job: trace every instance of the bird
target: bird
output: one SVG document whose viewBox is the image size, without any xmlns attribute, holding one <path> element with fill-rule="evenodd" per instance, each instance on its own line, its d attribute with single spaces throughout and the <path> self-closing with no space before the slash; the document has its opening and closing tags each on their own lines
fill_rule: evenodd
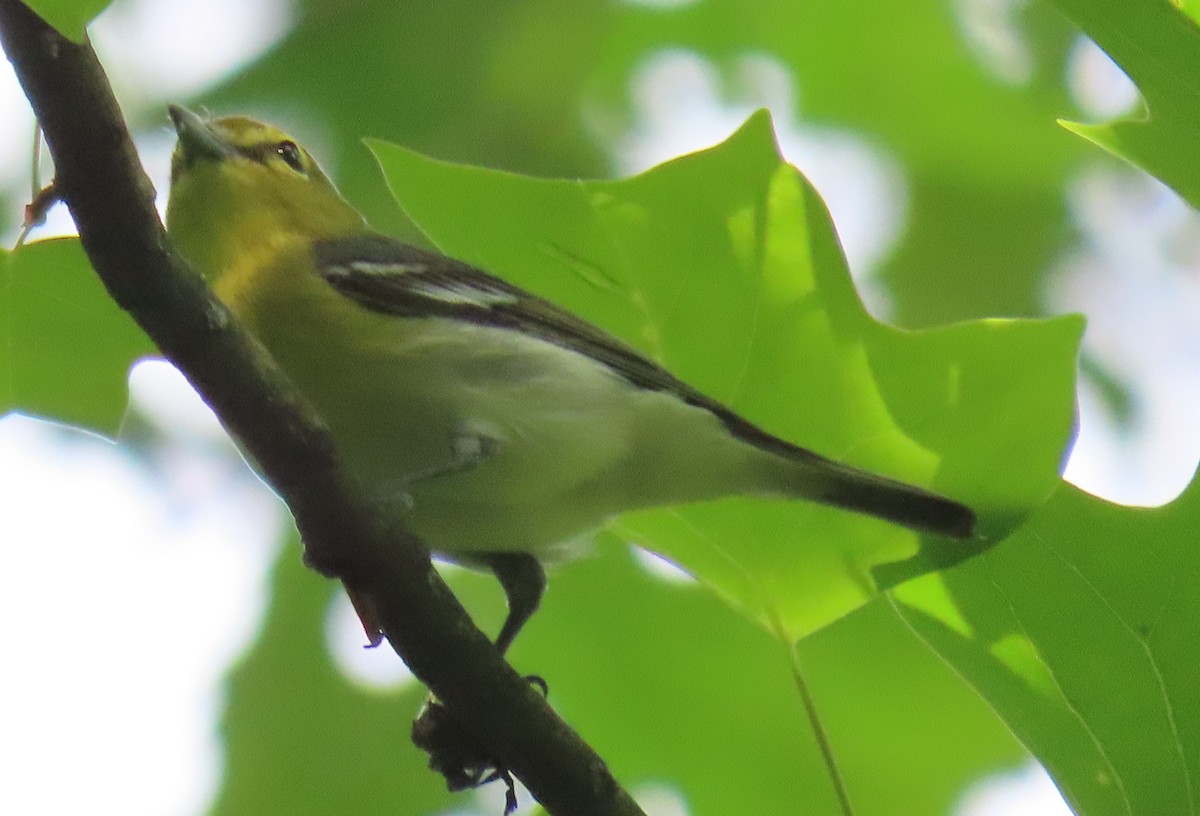
<svg viewBox="0 0 1200 816">
<path fill-rule="evenodd" d="M 563 549 L 626 511 L 750 495 L 805 500 L 872 516 L 914 531 L 956 539 L 971 538 L 977 520 L 969 506 L 922 488 L 834 461 L 764 430 L 669 372 L 621 340 L 550 302 L 469 264 L 377 232 L 340 193 L 307 149 L 276 127 L 240 115 L 208 119 L 174 104 L 167 109 L 177 135 L 166 216 L 167 231 L 180 254 L 207 279 L 218 298 L 267 350 L 328 426 L 341 460 L 359 479 L 372 498 L 399 515 L 434 555 L 495 574 L 505 593 L 509 610 L 495 642 L 503 654 L 540 604 L 546 586 L 545 561 L 562 557 Z M 382 635 L 364 604 L 354 603 L 373 643 Z"/>
</svg>

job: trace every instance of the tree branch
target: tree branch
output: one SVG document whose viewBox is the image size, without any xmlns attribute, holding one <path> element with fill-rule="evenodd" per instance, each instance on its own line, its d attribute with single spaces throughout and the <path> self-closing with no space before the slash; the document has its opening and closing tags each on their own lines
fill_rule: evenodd
<svg viewBox="0 0 1200 816">
<path fill-rule="evenodd" d="M 290 507 L 304 541 L 308 564 L 371 599 L 391 645 L 496 762 L 516 774 L 551 814 L 634 816 L 642 811 L 617 784 L 601 759 L 548 707 L 542 696 L 506 664 L 431 567 L 427 550 L 405 529 L 366 500 L 354 477 L 340 467 L 331 438 L 318 417 L 299 398 L 265 351 L 234 321 L 201 280 L 173 250 L 153 207 L 153 189 L 139 162 L 115 98 L 92 48 L 65 40 L 18 0 L 0 0 L 0 40 L 40 121 L 55 162 L 57 189 L 73 214 L 84 248 L 109 292 L 193 384 Z"/>
</svg>

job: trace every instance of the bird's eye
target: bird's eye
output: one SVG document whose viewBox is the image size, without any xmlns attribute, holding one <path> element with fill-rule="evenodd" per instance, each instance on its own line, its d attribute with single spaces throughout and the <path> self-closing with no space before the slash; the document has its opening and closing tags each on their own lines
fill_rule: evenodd
<svg viewBox="0 0 1200 816">
<path fill-rule="evenodd" d="M 305 171 L 303 162 L 300 150 L 296 144 L 288 139 L 279 143 L 276 148 L 278 155 L 294 170 L 300 173 Z"/>
</svg>

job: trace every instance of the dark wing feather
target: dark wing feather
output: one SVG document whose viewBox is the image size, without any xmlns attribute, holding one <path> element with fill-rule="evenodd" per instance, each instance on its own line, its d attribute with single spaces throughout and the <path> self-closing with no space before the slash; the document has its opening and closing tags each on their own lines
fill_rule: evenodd
<svg viewBox="0 0 1200 816">
<path fill-rule="evenodd" d="M 467 264 L 380 235 L 321 241 L 314 246 L 316 268 L 323 279 L 341 294 L 364 307 L 385 314 L 415 319 L 437 317 L 515 331 L 585 356 L 605 366 L 635 387 L 668 393 L 715 416 L 733 436 L 766 451 L 825 469 L 830 489 L 817 500 L 852 510 L 878 516 L 914 529 L 958 537 L 970 536 L 976 521 L 970 508 L 918 488 L 841 465 L 769 434 L 683 382 L 618 339 L 550 303 Z"/>
<path fill-rule="evenodd" d="M 615 337 L 547 301 L 468 264 L 379 235 L 320 241 L 313 246 L 318 273 L 340 293 L 372 311 L 410 318 L 438 317 L 516 331 L 596 360 L 637 388 L 671 393 L 683 401 L 713 413 L 733 435 L 759 447 L 793 458 L 819 458 L 815 454 L 771 435 L 690 386 Z"/>
</svg>

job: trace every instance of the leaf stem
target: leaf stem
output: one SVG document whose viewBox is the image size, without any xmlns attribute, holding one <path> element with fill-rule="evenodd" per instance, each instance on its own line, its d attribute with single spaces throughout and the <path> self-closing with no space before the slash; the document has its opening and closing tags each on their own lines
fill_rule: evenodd
<svg viewBox="0 0 1200 816">
<path fill-rule="evenodd" d="M 793 678 L 815 737 L 840 806 L 841 816 L 854 816 L 854 812 L 845 783 L 837 763 L 828 734 L 823 724 L 809 685 L 804 674 L 798 650 L 794 643 L 790 649 Z"/>
</svg>

